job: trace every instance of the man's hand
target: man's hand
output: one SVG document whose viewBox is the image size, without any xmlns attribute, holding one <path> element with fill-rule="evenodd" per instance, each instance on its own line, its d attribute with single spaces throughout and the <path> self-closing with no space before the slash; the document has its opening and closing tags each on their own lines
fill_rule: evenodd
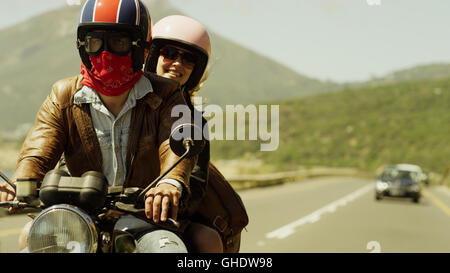
<svg viewBox="0 0 450 273">
<path fill-rule="evenodd" d="M 175 220 L 177 219 L 178 207 L 179 201 L 181 194 L 175 186 L 171 184 L 167 183 L 162 183 L 155 187 L 150 189 L 145 195 L 146 196 L 145 203 L 145 213 L 147 218 L 152 218 L 155 223 L 159 222 L 160 220 L 163 222 L 167 220 L 169 207 L 171 206 L 171 218 Z"/>
<path fill-rule="evenodd" d="M 13 201 L 15 197 L 15 191 L 9 184 L 5 183 L 0 183 L 0 202 Z M 10 206 L 9 211 L 10 213 L 14 213 L 16 211 L 11 207 Z"/>
</svg>

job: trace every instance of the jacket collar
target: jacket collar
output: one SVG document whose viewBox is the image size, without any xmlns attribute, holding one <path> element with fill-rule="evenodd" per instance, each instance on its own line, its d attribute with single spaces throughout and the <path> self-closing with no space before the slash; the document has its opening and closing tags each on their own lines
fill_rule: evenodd
<svg viewBox="0 0 450 273">
<path fill-rule="evenodd" d="M 176 81 L 159 76 L 153 73 L 149 73 L 145 72 L 142 78 L 146 78 L 149 85 L 152 91 L 146 93 L 143 97 L 140 97 L 143 101 L 153 109 L 157 109 L 165 98 L 169 97 L 173 93 L 179 90 L 180 86 Z M 76 89 L 75 94 L 79 92 L 84 87 L 82 84 L 83 77 L 80 75 L 78 75 L 76 83 Z M 75 95 L 72 103 L 76 104 L 75 99 Z"/>
<path fill-rule="evenodd" d="M 149 79 L 155 91 L 149 94 L 144 98 L 145 103 L 147 103 L 153 110 L 159 107 L 163 100 L 168 98 L 172 94 L 178 90 L 180 86 L 176 81 L 159 76 L 153 73 L 147 73 L 147 72 L 143 74 L 148 79 Z"/>
</svg>

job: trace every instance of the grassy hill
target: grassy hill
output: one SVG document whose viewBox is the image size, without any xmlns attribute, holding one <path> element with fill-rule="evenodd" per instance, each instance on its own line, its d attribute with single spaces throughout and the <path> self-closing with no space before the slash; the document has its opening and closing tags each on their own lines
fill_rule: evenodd
<svg viewBox="0 0 450 273">
<path fill-rule="evenodd" d="M 349 87 L 353 88 L 360 87 L 373 87 L 391 84 L 406 82 L 419 82 L 425 80 L 437 79 L 450 78 L 450 63 L 432 63 L 430 64 L 424 64 L 400 70 L 394 71 L 390 73 L 385 76 L 372 78 L 372 79 L 367 81 L 361 82 L 356 82 L 345 84 L 343 84 L 343 87 Z"/>
<path fill-rule="evenodd" d="M 1 62 L 0 71 L 0 122 L 1 126 L 0 131 L 12 131 L 20 126 L 24 130 L 29 127 L 19 125 L 33 122 L 36 113 L 41 104 L 50 91 L 51 86 L 55 81 L 80 73 L 80 60 L 75 46 L 77 22 L 80 10 L 79 6 L 66 7 L 37 16 L 27 21 L 0 31 L 0 58 Z M 221 105 L 242 103 L 246 104 L 270 100 L 290 98 L 318 92 L 324 92 L 337 89 L 339 85 L 329 82 L 323 82 L 305 77 L 267 58 L 257 54 L 221 37 L 215 33 L 211 33 L 213 51 L 211 73 L 207 82 L 199 95 L 206 98 L 207 102 Z M 164 1 L 158 0 L 146 1 L 154 24 L 164 16 L 181 13 Z"/>
<path fill-rule="evenodd" d="M 402 162 L 420 165 L 431 171 L 442 173 L 450 161 L 450 84 L 450 78 L 444 79 L 401 83 L 375 87 L 367 87 L 356 89 L 348 89 L 338 92 L 270 103 L 280 105 L 280 141 L 279 148 L 272 152 L 259 152 L 259 143 L 250 141 L 214 141 L 212 145 L 213 159 L 229 159 L 236 158 L 259 159 L 267 163 L 276 165 L 282 169 L 290 169 L 300 165 L 309 166 L 316 165 L 342 167 L 356 167 L 367 170 L 373 170 L 382 165 Z"/>
<path fill-rule="evenodd" d="M 416 66 L 411 68 L 402 70 L 396 71 L 385 77 L 379 79 L 375 79 L 370 82 L 373 84 L 379 84 L 396 83 L 410 81 L 418 81 L 430 79 L 435 79 L 446 78 L 450 77 L 450 64 L 446 63 L 435 63 L 433 64 L 429 64 Z"/>
</svg>

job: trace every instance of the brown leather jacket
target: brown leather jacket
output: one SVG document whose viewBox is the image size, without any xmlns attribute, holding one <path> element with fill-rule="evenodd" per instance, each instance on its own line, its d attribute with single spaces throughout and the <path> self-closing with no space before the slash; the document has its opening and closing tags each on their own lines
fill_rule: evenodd
<svg viewBox="0 0 450 273">
<path fill-rule="evenodd" d="M 34 125 L 28 134 L 22 147 L 15 172 L 13 176 L 13 181 L 18 178 L 35 178 L 42 179 L 47 172 L 54 168 L 63 153 L 65 157 L 68 168 L 72 176 L 81 176 L 84 172 L 92 170 L 102 172 L 102 157 L 100 147 L 93 127 L 88 104 L 73 104 L 73 96 L 81 88 L 82 75 L 58 81 L 54 85 L 51 93 L 44 102 L 37 115 Z M 168 140 L 172 125 L 179 117 L 171 117 L 171 110 L 173 106 L 180 104 L 186 104 L 180 92 L 175 92 L 178 86 L 175 82 L 164 78 L 152 75 L 148 75 L 154 90 L 138 101 L 133 109 L 126 162 L 127 170 L 127 176 L 124 187 L 145 187 L 176 161 L 178 157 L 171 151 Z M 183 196 L 181 201 L 187 201 L 190 195 L 189 176 L 198 158 L 184 160 L 165 177 L 170 178 L 183 182 Z"/>
</svg>

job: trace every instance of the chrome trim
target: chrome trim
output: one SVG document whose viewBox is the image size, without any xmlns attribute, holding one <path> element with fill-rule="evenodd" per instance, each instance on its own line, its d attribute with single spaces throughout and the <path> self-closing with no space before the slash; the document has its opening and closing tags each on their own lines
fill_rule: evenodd
<svg viewBox="0 0 450 273">
<path fill-rule="evenodd" d="M 142 39 L 137 39 L 136 41 L 132 41 L 132 46 L 140 47 L 140 44 L 139 44 L 141 40 Z"/>
<path fill-rule="evenodd" d="M 78 215 L 84 220 L 87 225 L 88 229 L 93 240 L 89 253 L 94 253 L 97 251 L 98 243 L 98 235 L 96 227 L 94 222 L 90 216 L 87 213 L 75 206 L 70 205 L 66 204 L 58 204 L 50 207 L 40 212 L 33 220 L 29 230 L 31 232 L 32 229 L 36 221 L 47 214 L 57 210 L 67 210 L 73 212 Z"/>
<path fill-rule="evenodd" d="M 81 41 L 78 39 L 76 43 L 77 45 L 78 50 L 81 46 L 85 46 L 86 44 L 86 42 L 85 41 Z"/>
</svg>

